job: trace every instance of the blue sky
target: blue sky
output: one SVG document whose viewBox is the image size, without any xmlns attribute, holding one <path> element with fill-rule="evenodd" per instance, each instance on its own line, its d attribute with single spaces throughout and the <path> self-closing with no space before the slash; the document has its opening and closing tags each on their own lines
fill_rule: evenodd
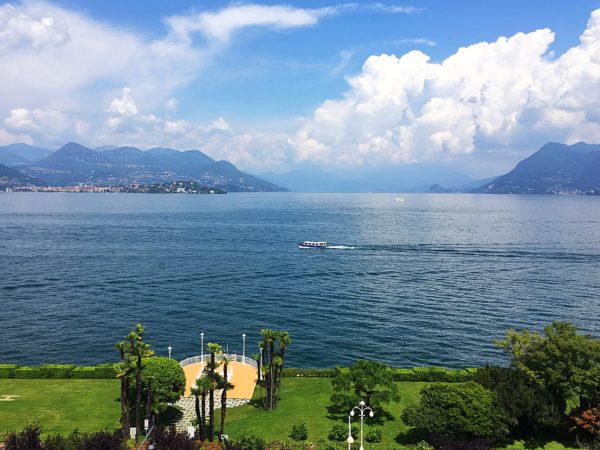
<svg viewBox="0 0 600 450">
<path fill-rule="evenodd" d="M 268 170 L 282 171 L 311 164 L 358 169 L 378 165 L 439 162 L 482 178 L 503 171 L 548 140 L 600 142 L 599 102 L 589 91 L 599 87 L 600 12 L 596 20 L 591 12 L 600 7 L 599 1 L 460 1 L 419 1 L 403 3 L 261 2 L 174 1 L 170 2 L 57 0 L 53 2 L 11 2 L 0 8 L 0 64 L 11 64 L 11 72 L 0 76 L 0 145 L 19 140 L 55 148 L 70 139 L 90 145 L 114 144 L 202 149 L 215 158 L 229 159 L 244 169 L 260 172 Z M 579 37 L 587 31 L 585 46 Z"/>
</svg>

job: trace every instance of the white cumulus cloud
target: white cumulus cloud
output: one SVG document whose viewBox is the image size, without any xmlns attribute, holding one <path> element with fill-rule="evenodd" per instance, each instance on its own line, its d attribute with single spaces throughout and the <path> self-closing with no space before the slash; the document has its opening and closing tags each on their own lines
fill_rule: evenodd
<svg viewBox="0 0 600 450">
<path fill-rule="evenodd" d="M 132 96 L 131 89 L 125 86 L 122 90 L 122 94 L 120 98 L 113 99 L 108 110 L 109 112 L 118 114 L 118 115 L 126 117 L 130 117 L 134 116 L 138 114 L 138 109 L 136 104 Z"/>
<path fill-rule="evenodd" d="M 481 42 L 460 49 L 440 63 L 432 63 L 424 52 L 412 51 L 401 56 L 382 54 L 369 57 L 364 64 L 361 73 L 348 79 L 350 88 L 341 99 L 325 101 L 302 126 L 291 140 L 296 150 L 296 158 L 301 161 L 315 158 L 330 164 L 365 165 L 393 162 L 397 163 L 450 158 L 475 152 L 508 147 L 531 150 L 549 140 L 572 142 L 580 140 L 600 142 L 600 9 L 593 12 L 579 44 L 554 60 L 548 52 L 555 35 L 548 28 L 498 39 L 494 42 Z"/>
</svg>

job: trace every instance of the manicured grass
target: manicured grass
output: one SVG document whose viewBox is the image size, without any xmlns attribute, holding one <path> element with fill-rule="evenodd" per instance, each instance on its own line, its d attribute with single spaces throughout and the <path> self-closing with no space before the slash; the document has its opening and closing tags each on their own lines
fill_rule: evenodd
<svg viewBox="0 0 600 450">
<path fill-rule="evenodd" d="M 118 426 L 120 408 L 119 397 L 119 380 L 63 379 L 0 379 L 0 395 L 20 395 L 13 401 L 0 401 L 0 438 L 6 431 L 23 429 L 28 423 L 38 423 L 42 426 L 44 435 L 55 433 L 69 433 L 76 429 L 83 431 L 97 431 L 106 428 L 112 430 Z"/>
<path fill-rule="evenodd" d="M 338 412 L 330 410 L 331 379 L 307 378 L 283 378 L 280 399 L 277 410 L 270 412 L 263 411 L 258 388 L 253 403 L 240 407 L 228 409 L 227 414 L 225 431 L 232 441 L 250 432 L 269 440 L 289 440 L 290 427 L 294 424 L 306 423 L 308 431 L 308 441 L 315 442 L 325 439 L 334 424 L 347 424 L 347 412 Z M 392 403 L 385 406 L 383 410 L 376 410 L 374 418 L 365 419 L 365 436 L 371 424 L 383 427 L 383 442 L 379 444 L 365 444 L 365 449 L 375 450 L 409 448 L 421 439 L 415 436 L 401 420 L 401 413 L 408 404 L 418 402 L 421 388 L 430 383 L 416 382 L 398 382 L 398 388 L 401 399 L 400 403 Z M 515 441 L 505 448 L 515 450 L 538 448 L 549 450 L 562 450 L 569 448 L 556 441 L 550 436 L 544 436 L 534 442 Z M 336 446 L 340 449 L 346 449 L 346 444 L 342 442 Z M 221 412 L 217 411 L 217 430 Z M 353 423 L 358 424 L 359 420 L 355 416 Z"/>
<path fill-rule="evenodd" d="M 251 431 L 257 435 L 272 440 L 287 440 L 292 425 L 304 422 L 308 430 L 308 440 L 312 442 L 325 439 L 334 424 L 347 424 L 347 411 L 343 412 L 332 411 L 329 407 L 332 392 L 331 379 L 305 378 L 285 378 L 282 383 L 278 408 L 272 412 L 266 412 L 260 406 L 256 390 L 254 403 L 235 408 L 228 409 L 226 421 L 226 431 L 233 440 Z M 400 417 L 403 409 L 410 403 L 418 401 L 420 389 L 428 383 L 410 382 L 398 383 L 401 402 L 387 405 L 383 411 L 376 410 L 374 418 L 365 419 L 365 434 L 370 424 L 383 426 L 383 441 L 398 446 L 395 439 L 400 432 L 407 430 Z M 360 423 L 356 416 L 352 423 Z"/>
</svg>

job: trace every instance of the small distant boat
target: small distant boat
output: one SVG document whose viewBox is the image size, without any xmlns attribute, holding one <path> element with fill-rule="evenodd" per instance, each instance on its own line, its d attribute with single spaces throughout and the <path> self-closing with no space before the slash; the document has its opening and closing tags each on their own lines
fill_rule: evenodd
<svg viewBox="0 0 600 450">
<path fill-rule="evenodd" d="M 315 249 L 327 249 L 327 243 L 323 241 L 305 241 L 303 242 L 298 244 L 298 247 L 304 249 L 314 248 Z"/>
<path fill-rule="evenodd" d="M 403 202 L 406 200 L 402 197 L 397 197 L 393 199 L 395 200 L 393 201 L 398 202 Z"/>
</svg>

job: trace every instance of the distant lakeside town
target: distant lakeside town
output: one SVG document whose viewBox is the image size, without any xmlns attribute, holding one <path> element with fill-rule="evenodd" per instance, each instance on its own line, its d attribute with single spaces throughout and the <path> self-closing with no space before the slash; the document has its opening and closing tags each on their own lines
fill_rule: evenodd
<svg viewBox="0 0 600 450">
<path fill-rule="evenodd" d="M 81 193 L 135 193 L 158 194 L 226 194 L 225 190 L 215 187 L 209 187 L 201 186 L 197 183 L 192 181 L 180 181 L 182 182 L 163 183 L 159 183 L 147 185 L 134 183 L 130 185 L 110 186 L 98 186 L 90 184 L 83 184 L 64 186 L 30 185 L 6 187 L 5 192 L 58 192 Z"/>
</svg>

